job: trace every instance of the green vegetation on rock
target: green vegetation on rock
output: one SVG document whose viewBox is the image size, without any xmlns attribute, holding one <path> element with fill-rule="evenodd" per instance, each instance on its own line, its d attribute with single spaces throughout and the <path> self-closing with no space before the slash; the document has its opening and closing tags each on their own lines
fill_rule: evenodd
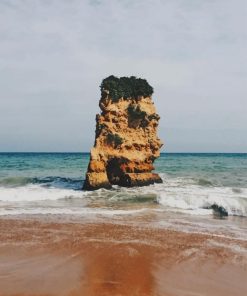
<svg viewBox="0 0 247 296">
<path fill-rule="evenodd" d="M 150 121 L 154 119 L 154 120 L 158 121 L 160 118 L 160 116 L 156 113 L 149 115 L 148 118 Z"/>
<path fill-rule="evenodd" d="M 110 133 L 107 136 L 107 141 L 108 143 L 113 145 L 115 149 L 116 148 L 118 147 L 123 143 L 123 139 L 117 134 L 114 134 Z"/>
<path fill-rule="evenodd" d="M 142 120 L 145 119 L 145 118 L 147 114 L 146 112 L 141 110 L 139 105 L 135 106 L 136 105 L 129 105 L 128 109 L 127 107 L 128 113 L 129 115 L 132 120 L 136 120 L 138 119 Z"/>
<path fill-rule="evenodd" d="M 152 95 L 153 93 L 153 89 L 145 79 L 137 78 L 133 76 L 129 77 L 121 77 L 119 78 L 112 75 L 103 80 L 100 86 L 101 92 L 103 95 L 105 90 L 109 92 L 109 96 L 111 97 L 113 101 L 117 101 L 121 98 L 125 98 L 126 99 L 131 97 L 133 98 L 137 98 L 138 96 L 142 96 L 147 97 Z"/>
</svg>

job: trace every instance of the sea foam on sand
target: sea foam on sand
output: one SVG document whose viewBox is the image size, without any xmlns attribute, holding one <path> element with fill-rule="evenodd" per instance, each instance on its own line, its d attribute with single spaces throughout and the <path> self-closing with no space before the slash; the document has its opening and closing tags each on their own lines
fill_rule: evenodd
<svg viewBox="0 0 247 296">
<path fill-rule="evenodd" d="M 19 295 L 37 295 L 82 296 L 114 295 L 159 296 L 168 295 L 175 296 L 196 295 L 225 296 L 241 296 L 247 294 L 246 274 L 247 262 L 246 242 L 235 240 L 234 245 L 238 245 L 238 248 L 228 248 L 233 239 L 227 238 L 214 237 L 207 235 L 186 233 L 162 229 L 156 229 L 146 226 L 138 227 L 134 224 L 96 223 L 68 223 L 56 221 L 50 222 L 40 219 L 17 220 L 1 218 L 0 229 L 0 296 Z"/>
</svg>

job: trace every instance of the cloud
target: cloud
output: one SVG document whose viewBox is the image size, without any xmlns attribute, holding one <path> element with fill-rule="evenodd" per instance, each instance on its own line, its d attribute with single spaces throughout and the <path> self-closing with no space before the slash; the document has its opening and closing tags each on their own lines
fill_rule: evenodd
<svg viewBox="0 0 247 296">
<path fill-rule="evenodd" d="M 119 75 L 134 75 L 147 78 L 155 89 L 154 99 L 162 119 L 160 133 L 161 139 L 174 144 L 167 147 L 172 151 L 201 149 L 198 143 L 203 136 L 200 132 L 193 134 L 196 141 L 191 141 L 191 146 L 183 141 L 174 141 L 175 135 L 166 134 L 166 129 L 207 130 L 210 134 L 208 147 L 213 150 L 217 131 L 246 129 L 247 124 L 246 113 L 247 109 L 246 92 L 247 61 L 246 54 L 246 1 L 242 0 L 188 1 L 184 0 L 164 1 L 158 0 L 132 1 L 128 0 L 60 1 L 33 0 L 7 1 L 0 0 L 0 125 L 1 150 L 39 150 L 42 143 L 42 149 L 88 151 L 93 142 L 95 113 L 98 112 L 99 85 L 103 77 L 112 74 Z M 239 146 L 229 142 L 228 150 L 239 150 Z M 225 144 L 219 145 L 215 149 L 225 150 Z M 240 150 L 247 151 L 245 142 Z"/>
</svg>

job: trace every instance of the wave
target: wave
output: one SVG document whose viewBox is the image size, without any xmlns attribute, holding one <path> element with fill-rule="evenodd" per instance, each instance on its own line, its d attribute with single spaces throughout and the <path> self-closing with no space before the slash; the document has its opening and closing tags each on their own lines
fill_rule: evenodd
<svg viewBox="0 0 247 296">
<path fill-rule="evenodd" d="M 50 188 L 45 187 L 38 185 L 32 184 L 28 184 L 30 185 L 19 187 L 11 187 L 13 188 L 0 187 L 0 201 L 9 202 L 31 201 L 54 200 L 69 198 L 80 198 L 84 197 L 87 193 L 82 191 L 70 189 Z"/>
<path fill-rule="evenodd" d="M 198 181 L 198 185 L 203 186 L 213 186 L 214 184 L 210 181 L 209 180 L 200 178 Z"/>
<path fill-rule="evenodd" d="M 55 177 L 35 178 L 30 178 L 18 177 L 2 179 L 0 185 L 0 202 L 6 203 L 11 207 L 15 208 L 15 203 L 22 202 L 33 202 L 49 200 L 53 201 L 63 199 L 80 199 L 87 198 L 88 201 L 95 201 L 103 206 L 111 206 L 113 205 L 117 207 L 122 204 L 129 204 L 134 203 L 140 207 L 147 208 L 151 204 L 156 203 L 159 209 L 167 211 L 186 213 L 194 215 L 207 215 L 218 214 L 222 216 L 232 215 L 235 216 L 243 216 L 247 217 L 247 188 L 237 188 L 214 186 L 204 181 L 198 182 L 198 179 L 179 177 L 170 177 L 162 175 L 164 183 L 135 188 L 126 188 L 114 186 L 112 190 L 100 189 L 93 192 L 80 190 L 82 187 L 82 180 L 74 178 Z M 44 207 L 49 207 L 48 203 L 44 203 Z M 0 212 L 2 210 L 0 203 Z M 70 205 L 66 204 L 65 207 Z"/>
<path fill-rule="evenodd" d="M 32 178 L 24 177 L 6 177 L 8 178 L 0 179 L 0 186 L 9 187 L 23 186 L 32 182 Z"/>
<path fill-rule="evenodd" d="M 9 215 L 13 216 L 22 215 L 50 215 L 48 214 L 55 215 L 88 215 L 91 217 L 92 215 L 109 216 L 117 215 L 121 216 L 126 215 L 130 215 L 142 213 L 146 211 L 146 209 L 123 210 L 117 209 L 106 209 L 84 208 L 78 208 L 74 209 L 64 208 L 51 208 L 35 207 L 37 208 L 19 209 L 14 209 L 10 210 L 8 209 L 4 209 L 0 211 L 0 216 L 4 216 Z"/>
<path fill-rule="evenodd" d="M 247 217 L 247 188 L 239 188 L 223 187 L 199 185 L 196 185 L 192 182 L 187 182 L 182 178 L 174 178 L 176 179 L 165 180 L 158 190 L 159 190 L 159 194 L 158 201 L 161 205 L 170 209 L 197 215 L 210 214 L 218 214 L 222 216 L 232 215 L 233 216 L 243 216 Z"/>
<path fill-rule="evenodd" d="M 15 176 L 13 177 L 9 177 L 1 179 L 0 180 L 0 186 L 9 188 L 10 187 L 18 187 L 30 184 L 39 184 L 47 187 L 64 188 L 78 190 L 82 188 L 82 179 L 74 178 L 69 178 L 56 176 L 40 177 L 41 178 L 35 177 L 31 178 L 29 177 Z"/>
</svg>

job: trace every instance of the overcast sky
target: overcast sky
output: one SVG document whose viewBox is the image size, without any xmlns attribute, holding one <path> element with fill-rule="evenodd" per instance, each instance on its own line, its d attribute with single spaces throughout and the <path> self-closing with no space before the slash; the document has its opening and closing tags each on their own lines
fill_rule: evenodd
<svg viewBox="0 0 247 296">
<path fill-rule="evenodd" d="M 103 78 L 112 74 L 118 76 L 135 76 L 146 78 L 154 88 L 153 98 L 161 117 L 159 131 L 159 136 L 165 143 L 164 151 L 171 152 L 247 152 L 247 0 L 79 0 L 0 0 L 0 151 L 88 151 L 94 142 L 95 116 L 99 111 L 98 102 L 100 97 L 99 86 Z"/>
</svg>

